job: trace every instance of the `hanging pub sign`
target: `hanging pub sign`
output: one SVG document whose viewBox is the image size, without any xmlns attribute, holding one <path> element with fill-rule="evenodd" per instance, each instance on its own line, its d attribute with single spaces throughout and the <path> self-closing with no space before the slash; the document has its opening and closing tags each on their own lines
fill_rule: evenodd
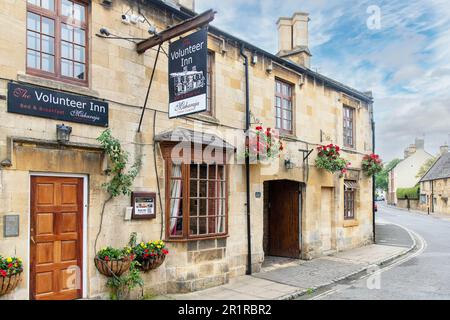
<svg viewBox="0 0 450 320">
<path fill-rule="evenodd" d="M 207 41 L 207 30 L 203 29 L 184 38 L 178 40 L 170 44 L 169 53 L 169 118 L 174 118 L 191 114 L 202 112 L 207 110 L 207 60 L 208 56 Z"/>
<path fill-rule="evenodd" d="M 83 96 L 74 95 L 34 86 L 12 83 L 11 81 L 8 85 L 8 101 L 7 108 L 8 112 L 72 122 L 80 123 L 104 127 L 108 127 L 108 117 L 109 107 L 108 103 Z"/>
</svg>

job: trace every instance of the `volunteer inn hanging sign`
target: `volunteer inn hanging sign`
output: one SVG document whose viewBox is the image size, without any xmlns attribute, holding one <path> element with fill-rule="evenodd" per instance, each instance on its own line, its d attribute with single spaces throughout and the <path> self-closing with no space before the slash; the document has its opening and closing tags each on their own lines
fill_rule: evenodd
<svg viewBox="0 0 450 320">
<path fill-rule="evenodd" d="M 207 30 L 203 29 L 199 31 L 189 35 L 170 44 L 169 53 L 169 118 L 174 118 L 191 114 L 202 112 L 207 110 L 207 59 L 208 55 L 207 42 Z"/>
<path fill-rule="evenodd" d="M 70 94 L 64 92 L 41 88 L 41 87 L 27 85 L 10 82 L 8 85 L 8 112 L 65 121 L 80 123 L 104 127 L 108 127 L 108 103 L 106 102 L 82 96 Z"/>
</svg>

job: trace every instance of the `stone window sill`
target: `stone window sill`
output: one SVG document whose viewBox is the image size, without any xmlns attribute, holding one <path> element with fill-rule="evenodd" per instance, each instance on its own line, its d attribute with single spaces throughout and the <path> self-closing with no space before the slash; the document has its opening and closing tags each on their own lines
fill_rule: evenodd
<svg viewBox="0 0 450 320">
<path fill-rule="evenodd" d="M 226 235 L 222 235 L 206 237 L 191 238 L 185 239 L 168 239 L 164 240 L 164 242 L 171 243 L 184 243 L 198 241 L 210 240 L 221 239 L 225 239 L 230 237 L 228 234 Z"/>
<path fill-rule="evenodd" d="M 359 226 L 359 221 L 355 219 L 351 219 L 353 220 L 344 220 L 344 224 L 343 227 L 346 228 L 355 227 Z"/>
<path fill-rule="evenodd" d="M 220 124 L 220 122 L 218 119 L 211 115 L 199 113 L 200 114 L 196 114 L 188 116 L 186 117 L 191 119 L 214 124 Z"/>
</svg>

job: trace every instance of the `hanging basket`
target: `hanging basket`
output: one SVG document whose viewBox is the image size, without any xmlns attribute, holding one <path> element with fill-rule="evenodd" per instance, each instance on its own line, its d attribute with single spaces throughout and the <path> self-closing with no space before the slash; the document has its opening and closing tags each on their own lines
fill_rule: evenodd
<svg viewBox="0 0 450 320">
<path fill-rule="evenodd" d="M 152 270 L 156 269 L 162 265 L 164 263 L 166 255 L 162 254 L 160 256 L 159 254 L 156 258 L 150 259 L 144 259 L 143 261 L 139 261 L 140 264 L 139 269 L 143 271 L 144 272 L 148 272 Z"/>
<path fill-rule="evenodd" d="M 2 296 L 11 292 L 16 288 L 22 279 L 22 272 L 16 274 L 4 277 L 0 277 L 0 296 Z"/>
<path fill-rule="evenodd" d="M 112 260 L 108 261 L 102 260 L 97 257 L 94 258 L 95 265 L 99 272 L 108 277 L 112 277 L 114 276 L 119 277 L 124 273 L 129 270 L 129 269 L 131 265 L 131 260 L 129 257 L 118 260 Z"/>
</svg>

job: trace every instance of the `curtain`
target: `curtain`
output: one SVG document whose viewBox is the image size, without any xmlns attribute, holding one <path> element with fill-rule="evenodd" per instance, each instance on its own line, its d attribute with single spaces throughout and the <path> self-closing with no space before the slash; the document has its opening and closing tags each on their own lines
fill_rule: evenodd
<svg viewBox="0 0 450 320">
<path fill-rule="evenodd" d="M 170 187 L 171 189 L 171 194 L 170 223 L 170 227 L 171 235 L 177 235 L 177 224 L 180 219 L 175 219 L 181 217 L 182 212 L 180 208 L 182 204 L 182 199 L 180 199 L 182 195 L 182 180 L 177 180 L 171 179 Z M 181 165 L 172 164 L 172 177 L 181 177 Z"/>
</svg>

